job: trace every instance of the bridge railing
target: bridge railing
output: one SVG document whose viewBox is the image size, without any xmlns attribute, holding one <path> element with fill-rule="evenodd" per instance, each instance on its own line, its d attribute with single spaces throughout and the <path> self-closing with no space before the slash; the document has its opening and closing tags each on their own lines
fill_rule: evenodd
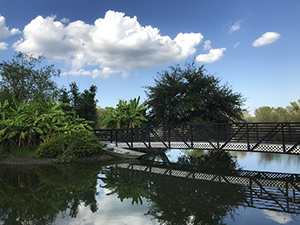
<svg viewBox="0 0 300 225">
<path fill-rule="evenodd" d="M 121 176 L 123 170 L 130 171 L 132 172 L 131 176 L 138 180 L 137 172 L 142 173 L 141 179 L 145 179 L 149 178 L 150 182 L 154 183 L 167 180 L 171 177 L 176 179 L 176 184 L 180 182 L 185 187 L 193 188 L 194 187 L 202 187 L 203 182 L 210 182 L 210 187 L 214 187 L 214 183 L 220 183 L 232 186 L 232 194 L 235 194 L 234 190 L 238 190 L 236 193 L 239 197 L 244 191 L 244 200 L 239 204 L 248 207 L 272 210 L 280 212 L 296 213 L 300 215 L 300 174 L 294 174 L 258 171 L 238 170 L 225 170 L 217 172 L 212 171 L 208 171 L 206 167 L 192 166 L 173 164 L 164 164 L 157 162 L 148 165 L 142 164 L 118 164 L 114 166 L 115 170 L 114 173 Z M 238 186 L 241 186 L 245 189 L 234 189 Z"/>
<path fill-rule="evenodd" d="M 96 136 L 102 141 L 111 142 L 126 148 L 149 148 L 153 147 L 166 148 L 206 149 L 217 149 L 251 151 L 268 151 L 282 153 L 300 154 L 300 123 L 221 123 L 217 124 L 199 124 L 177 125 L 150 127 L 133 128 L 123 129 L 117 129 L 95 130 Z"/>
</svg>

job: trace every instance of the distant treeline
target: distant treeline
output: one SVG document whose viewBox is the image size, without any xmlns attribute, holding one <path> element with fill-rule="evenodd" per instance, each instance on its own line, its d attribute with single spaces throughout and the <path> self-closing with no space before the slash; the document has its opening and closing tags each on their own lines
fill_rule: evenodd
<svg viewBox="0 0 300 225">
<path fill-rule="evenodd" d="M 277 108 L 273 107 L 265 106 L 257 108 L 254 113 L 254 116 L 249 116 L 251 115 L 245 113 L 244 118 L 246 122 L 300 122 L 300 99 L 296 102 L 291 102 L 290 105 L 285 108 L 281 107 L 277 107 Z"/>
</svg>

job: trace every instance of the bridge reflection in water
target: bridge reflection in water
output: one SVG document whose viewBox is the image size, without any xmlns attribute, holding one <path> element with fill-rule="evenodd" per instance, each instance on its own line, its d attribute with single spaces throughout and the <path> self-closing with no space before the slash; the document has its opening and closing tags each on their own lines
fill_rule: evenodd
<svg viewBox="0 0 300 225">
<path fill-rule="evenodd" d="M 199 170 L 199 168 L 182 166 L 175 164 L 169 164 L 155 163 L 155 165 L 129 164 L 112 164 L 110 172 L 113 177 L 120 179 L 120 174 L 125 171 L 130 172 L 133 180 L 138 183 L 137 176 L 141 179 L 149 179 L 147 183 L 154 185 L 158 176 L 161 179 L 167 179 L 171 178 L 175 179 L 175 182 L 195 187 L 199 187 L 203 186 L 203 182 L 207 182 L 220 183 L 220 191 L 227 185 L 231 191 L 235 190 L 236 193 L 231 193 L 231 195 L 235 195 L 242 200 L 241 201 L 237 201 L 239 205 L 261 209 L 265 209 L 280 212 L 300 214 L 300 174 L 294 174 L 256 171 L 238 170 L 231 170 L 215 173 L 204 168 Z M 169 190 L 175 187 L 170 186 Z M 194 201 L 198 201 L 200 199 L 194 199 Z M 188 181 L 193 181 L 193 184 L 192 184 Z M 180 180 L 184 182 L 176 182 Z M 131 185 L 135 185 L 133 182 Z"/>
</svg>

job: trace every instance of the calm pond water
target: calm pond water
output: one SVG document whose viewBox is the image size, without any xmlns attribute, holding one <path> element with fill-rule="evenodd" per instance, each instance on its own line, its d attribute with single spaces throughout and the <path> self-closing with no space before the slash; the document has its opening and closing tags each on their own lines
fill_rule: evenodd
<svg viewBox="0 0 300 225">
<path fill-rule="evenodd" d="M 87 225 L 136 224 L 264 224 L 300 224 L 300 156 L 272 154 L 234 152 L 226 153 L 210 153 L 202 151 L 190 151 L 172 150 L 160 155 L 151 155 L 140 161 L 114 161 L 103 163 L 98 163 L 42 166 L 0 165 L 0 225 L 29 224 L 52 224 L 61 225 L 65 224 L 76 225 L 83 224 Z"/>
</svg>

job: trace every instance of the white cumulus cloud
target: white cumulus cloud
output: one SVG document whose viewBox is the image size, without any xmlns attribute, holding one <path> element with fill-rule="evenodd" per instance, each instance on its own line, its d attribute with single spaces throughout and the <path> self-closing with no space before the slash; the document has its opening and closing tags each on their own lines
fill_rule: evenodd
<svg viewBox="0 0 300 225">
<path fill-rule="evenodd" d="M 209 53 L 207 54 L 201 54 L 196 57 L 196 61 L 203 63 L 210 63 L 214 62 L 218 60 L 225 55 L 222 53 L 227 50 L 225 49 L 227 48 L 220 48 L 216 49 L 210 49 Z"/>
<path fill-rule="evenodd" d="M 0 42 L 0 50 L 6 50 L 7 48 L 7 46 L 8 44 L 4 42 Z"/>
<path fill-rule="evenodd" d="M 276 32 L 267 32 L 265 33 L 261 36 L 261 37 L 254 41 L 252 45 L 255 47 L 259 47 L 267 44 L 270 44 L 277 40 L 280 36 L 280 34 Z"/>
<path fill-rule="evenodd" d="M 233 32 L 241 29 L 241 26 L 242 20 L 237 21 L 234 25 L 232 25 L 229 31 L 229 33 L 232 33 Z"/>
<path fill-rule="evenodd" d="M 0 39 L 9 37 L 16 34 L 20 33 L 19 29 L 14 28 L 10 30 L 7 26 L 6 28 L 6 23 L 5 19 L 1 14 L 0 17 Z"/>
<path fill-rule="evenodd" d="M 68 18 L 64 18 L 60 20 L 62 23 L 69 23 L 70 19 Z"/>
<path fill-rule="evenodd" d="M 124 76 L 133 70 L 143 68 L 149 68 L 157 65 L 161 65 L 183 60 L 196 52 L 196 47 L 202 42 L 203 36 L 199 33 L 179 33 L 173 40 L 168 36 L 162 36 L 157 28 L 150 26 L 142 26 L 138 21 L 136 17 L 127 17 L 124 13 L 112 11 L 107 11 L 104 18 L 99 18 L 91 25 L 80 20 L 66 24 L 67 20 L 60 21 L 56 21 L 54 16 L 44 18 L 40 15 L 26 25 L 23 31 L 23 38 L 13 45 L 15 50 L 34 54 L 43 54 L 48 57 L 63 60 L 70 64 L 72 68 L 70 72 L 74 71 L 78 74 L 90 75 L 94 77 L 98 76 L 102 76 L 106 77 L 113 73 L 121 72 Z M 98 69 L 92 71 L 84 69 L 88 65 Z"/>
<path fill-rule="evenodd" d="M 87 70 L 80 68 L 82 69 L 67 71 L 69 72 L 63 72 L 62 75 L 67 75 L 84 76 L 92 76 L 94 78 L 99 77 L 106 78 L 110 76 L 113 72 L 108 68 L 104 68 L 101 70 L 96 69 L 92 70 Z M 122 75 L 125 77 L 126 77 L 126 74 Z"/>
<path fill-rule="evenodd" d="M 209 50 L 213 47 L 211 47 L 211 42 L 212 41 L 208 40 L 204 42 L 204 50 Z"/>
</svg>

